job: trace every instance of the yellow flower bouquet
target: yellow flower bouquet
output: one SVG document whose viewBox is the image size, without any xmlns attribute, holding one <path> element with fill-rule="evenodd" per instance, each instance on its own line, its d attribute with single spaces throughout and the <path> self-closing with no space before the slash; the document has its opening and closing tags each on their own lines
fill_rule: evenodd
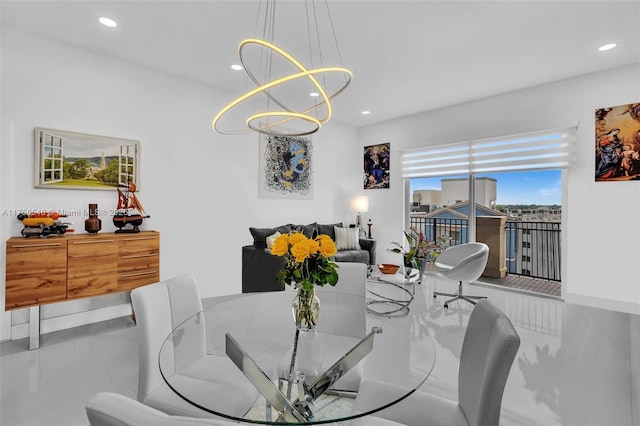
<svg viewBox="0 0 640 426">
<path fill-rule="evenodd" d="M 338 283 L 337 264 L 329 260 L 337 251 L 335 243 L 328 235 L 322 234 L 315 238 L 309 238 L 299 232 L 292 232 L 288 234 L 282 234 L 275 240 L 271 250 L 272 255 L 284 257 L 285 265 L 278 273 L 276 280 L 283 285 L 292 285 L 299 291 L 294 302 L 293 313 L 296 326 L 301 329 L 311 329 L 316 325 L 319 308 L 319 303 L 314 293 L 315 286 L 323 286 L 327 284 L 334 286 Z"/>
</svg>

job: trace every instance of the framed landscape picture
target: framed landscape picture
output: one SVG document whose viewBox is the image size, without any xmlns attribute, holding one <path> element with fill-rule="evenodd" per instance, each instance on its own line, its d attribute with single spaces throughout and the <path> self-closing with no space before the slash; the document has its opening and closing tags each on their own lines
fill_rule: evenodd
<svg viewBox="0 0 640 426">
<path fill-rule="evenodd" d="M 138 171 L 139 167 L 140 143 L 134 140 L 37 127 L 34 133 L 35 182 L 34 186 L 38 188 L 62 189 L 112 190 L 118 186 L 126 186 L 132 181 L 139 189 L 139 180 Z"/>
<path fill-rule="evenodd" d="M 364 169 L 363 184 L 364 189 L 376 189 L 389 188 L 390 174 L 390 143 L 385 143 L 374 145 L 364 147 Z"/>
<path fill-rule="evenodd" d="M 615 181 L 640 180 L 640 102 L 631 104 L 600 108 L 595 111 L 595 181 Z"/>
</svg>

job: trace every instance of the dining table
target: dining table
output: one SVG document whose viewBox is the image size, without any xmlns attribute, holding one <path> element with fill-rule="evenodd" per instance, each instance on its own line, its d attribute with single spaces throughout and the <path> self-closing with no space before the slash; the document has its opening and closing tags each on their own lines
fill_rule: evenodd
<svg viewBox="0 0 640 426">
<path fill-rule="evenodd" d="M 291 305 L 296 292 L 286 289 L 282 291 L 248 293 L 203 299 L 203 310 L 189 317 L 171 332 L 164 341 L 159 354 L 159 367 L 163 378 L 171 390 L 184 400 L 214 415 L 242 423 L 259 424 L 345 424 L 352 419 L 372 414 L 397 403 L 411 394 L 427 380 L 435 364 L 435 346 L 429 331 L 411 315 L 386 317 L 367 312 L 367 297 L 346 294 L 331 298 L 320 298 L 321 303 L 317 329 L 296 330 Z M 255 386 L 260 396 L 251 409 L 241 417 L 231 414 L 215 404 L 210 395 L 196 388 L 183 385 L 173 354 L 189 343 L 194 333 L 205 333 L 206 357 L 226 357 L 234 361 L 228 365 L 242 370 L 244 377 Z M 353 405 L 357 392 L 341 392 L 338 388 L 334 389 L 337 380 L 348 374 L 354 376 L 350 370 L 357 370 L 357 380 L 376 380 L 399 386 L 406 390 L 404 394 L 383 400 L 366 412 L 354 412 Z M 365 316 L 366 327 L 357 338 L 343 336 L 350 325 L 348 319 L 355 312 Z M 278 374 L 283 365 L 287 366 L 291 365 L 288 378 L 283 379 Z"/>
</svg>

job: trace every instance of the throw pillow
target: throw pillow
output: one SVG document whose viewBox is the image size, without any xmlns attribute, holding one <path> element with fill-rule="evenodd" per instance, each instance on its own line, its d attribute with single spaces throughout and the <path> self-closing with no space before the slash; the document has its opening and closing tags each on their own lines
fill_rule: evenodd
<svg viewBox="0 0 640 426">
<path fill-rule="evenodd" d="M 283 235 L 278 231 L 275 232 L 275 233 L 266 238 L 266 245 L 268 250 L 272 250 L 271 249 L 276 239 L 281 235 Z"/>
<path fill-rule="evenodd" d="M 360 249 L 359 240 L 359 228 L 350 228 L 338 227 L 334 227 L 335 237 L 335 241 L 337 250 L 349 250 Z"/>
<path fill-rule="evenodd" d="M 250 227 L 249 229 L 254 239 L 254 247 L 263 249 L 267 247 L 266 242 L 266 238 L 276 232 L 284 233 L 288 233 L 292 230 L 289 224 L 283 225 L 276 228 L 258 228 Z"/>
<path fill-rule="evenodd" d="M 317 227 L 317 222 L 316 224 L 315 222 L 307 225 L 300 225 L 290 224 L 291 230 L 293 231 L 297 231 L 301 232 L 308 238 L 314 238 L 317 236 L 318 232 Z"/>
<path fill-rule="evenodd" d="M 335 241 L 336 237 L 335 234 L 334 227 L 341 227 L 344 225 L 341 223 L 337 223 L 333 224 L 317 224 L 318 232 L 319 235 L 322 234 L 328 235 L 330 237 Z"/>
</svg>

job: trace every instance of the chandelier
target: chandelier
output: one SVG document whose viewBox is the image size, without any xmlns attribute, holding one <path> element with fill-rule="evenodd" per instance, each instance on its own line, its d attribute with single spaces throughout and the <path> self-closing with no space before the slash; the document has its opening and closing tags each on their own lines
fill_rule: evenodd
<svg viewBox="0 0 640 426">
<path fill-rule="evenodd" d="M 276 0 L 261 1 L 256 22 L 264 12 L 261 36 L 244 39 L 238 46 L 238 55 L 252 88 L 223 107 L 213 119 L 212 126 L 217 132 L 224 134 L 241 134 L 253 131 L 265 134 L 287 136 L 302 136 L 317 132 L 332 116 L 331 100 L 345 90 L 353 76 L 351 71 L 343 67 L 327 0 L 310 0 L 287 2 L 287 11 L 304 2 L 306 15 L 306 34 L 288 35 L 290 44 L 299 44 L 300 40 L 308 40 L 305 48 L 309 67 L 305 66 L 302 61 L 274 43 L 276 16 Z M 324 35 L 321 30 L 323 18 L 328 22 L 326 26 L 333 41 L 336 57 L 340 66 L 327 66 L 323 63 L 330 57 L 322 43 Z M 289 30 L 300 20 L 291 17 L 285 29 Z M 252 112 L 246 112 L 251 101 Z"/>
</svg>

